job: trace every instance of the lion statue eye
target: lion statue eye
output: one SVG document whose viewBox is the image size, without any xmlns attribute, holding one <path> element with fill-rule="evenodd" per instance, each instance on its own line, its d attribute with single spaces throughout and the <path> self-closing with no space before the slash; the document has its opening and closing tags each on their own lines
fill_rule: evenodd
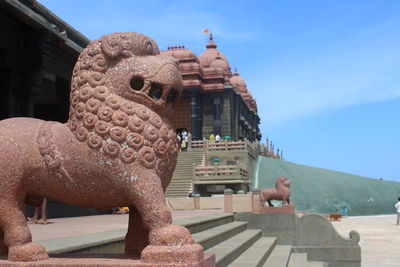
<svg viewBox="0 0 400 267">
<path fill-rule="evenodd" d="M 140 91 L 144 86 L 144 80 L 140 77 L 136 77 L 138 76 L 134 77 L 133 77 L 130 82 L 130 86 L 133 90 L 138 91 Z"/>
<path fill-rule="evenodd" d="M 146 55 L 153 55 L 153 47 L 151 43 L 147 43 L 146 48 Z"/>
</svg>

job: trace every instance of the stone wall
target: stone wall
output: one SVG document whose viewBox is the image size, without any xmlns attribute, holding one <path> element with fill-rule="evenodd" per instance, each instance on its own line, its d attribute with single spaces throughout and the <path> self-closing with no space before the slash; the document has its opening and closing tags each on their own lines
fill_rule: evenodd
<svg viewBox="0 0 400 267">
<path fill-rule="evenodd" d="M 361 248 L 358 244 L 360 237 L 357 231 L 351 231 L 348 238 L 342 237 L 336 230 L 330 221 L 320 215 L 314 214 L 299 216 L 294 213 L 278 214 L 261 214 L 241 213 L 235 215 L 235 221 L 248 221 L 248 229 L 262 229 L 263 236 L 272 237 L 277 237 L 277 244 L 286 245 L 291 245 L 294 252 L 299 253 L 307 253 L 307 261 L 320 261 L 327 262 L 328 267 L 361 267 Z"/>
</svg>

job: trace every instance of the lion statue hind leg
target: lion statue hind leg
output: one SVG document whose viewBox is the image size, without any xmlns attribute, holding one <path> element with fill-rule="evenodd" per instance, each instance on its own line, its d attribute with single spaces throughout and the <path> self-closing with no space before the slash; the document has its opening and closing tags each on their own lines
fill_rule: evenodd
<svg viewBox="0 0 400 267">
<path fill-rule="evenodd" d="M 141 252 L 149 243 L 149 230 L 144 226 L 142 218 L 140 214 L 137 209 L 133 206 L 129 206 L 129 220 L 128 231 L 125 238 L 125 255 L 130 258 L 140 258 Z"/>
</svg>

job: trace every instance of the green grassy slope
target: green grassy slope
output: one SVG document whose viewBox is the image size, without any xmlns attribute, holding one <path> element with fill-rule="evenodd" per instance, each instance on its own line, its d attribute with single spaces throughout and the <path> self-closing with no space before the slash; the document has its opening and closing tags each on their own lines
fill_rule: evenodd
<svg viewBox="0 0 400 267">
<path fill-rule="evenodd" d="M 336 212 L 335 204 L 346 202 L 350 207 L 351 215 L 366 215 L 395 213 L 394 205 L 400 195 L 400 183 L 396 182 L 379 180 L 336 171 L 311 167 L 280 160 L 276 160 L 266 157 L 259 157 L 257 163 L 256 170 L 253 179 L 253 187 L 259 189 L 267 187 L 274 187 L 276 178 L 283 176 L 288 177 L 291 181 L 291 200 L 296 206 L 296 210 L 320 213 L 329 213 Z"/>
</svg>

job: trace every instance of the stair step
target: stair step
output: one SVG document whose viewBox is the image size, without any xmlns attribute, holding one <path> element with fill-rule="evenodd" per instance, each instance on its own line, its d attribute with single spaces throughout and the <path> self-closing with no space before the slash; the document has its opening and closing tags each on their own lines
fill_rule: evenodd
<svg viewBox="0 0 400 267">
<path fill-rule="evenodd" d="M 322 267 L 327 266 L 322 262 L 308 262 L 306 266 L 307 267 Z"/>
<path fill-rule="evenodd" d="M 216 214 L 214 215 L 203 216 L 200 218 L 196 217 L 181 219 L 179 220 L 180 224 L 181 225 L 186 227 L 191 233 L 191 234 L 195 234 L 199 232 L 204 231 L 211 228 L 230 223 L 234 221 L 234 218 L 232 214 Z"/>
<path fill-rule="evenodd" d="M 247 222 L 233 222 L 221 225 L 192 235 L 197 244 L 198 243 L 203 246 L 204 250 L 206 250 L 232 237 L 237 234 L 246 230 L 247 228 Z"/>
<path fill-rule="evenodd" d="M 187 197 L 188 193 L 193 191 L 193 186 L 192 182 L 193 176 L 193 163 L 197 165 L 201 162 L 204 156 L 203 151 L 187 151 L 178 153 L 177 164 L 170 184 L 166 191 L 166 197 Z"/>
<path fill-rule="evenodd" d="M 264 265 L 264 267 L 287 267 L 291 252 L 291 246 L 289 245 L 276 245 L 274 249 Z"/>
<path fill-rule="evenodd" d="M 231 267 L 240 267 L 245 266 L 249 267 L 256 266 L 261 266 L 266 260 L 273 250 L 276 244 L 276 237 L 262 237 L 257 241 L 228 266 Z"/>
<path fill-rule="evenodd" d="M 305 253 L 292 253 L 290 257 L 290 258 L 289 262 L 288 267 L 300 267 L 307 266 L 307 254 Z"/>
<path fill-rule="evenodd" d="M 237 256 L 241 254 L 251 246 L 255 242 L 261 237 L 261 230 L 246 230 L 231 238 L 205 251 L 208 253 L 212 253 L 216 255 L 216 267 L 226 266 L 235 260 Z"/>
</svg>

